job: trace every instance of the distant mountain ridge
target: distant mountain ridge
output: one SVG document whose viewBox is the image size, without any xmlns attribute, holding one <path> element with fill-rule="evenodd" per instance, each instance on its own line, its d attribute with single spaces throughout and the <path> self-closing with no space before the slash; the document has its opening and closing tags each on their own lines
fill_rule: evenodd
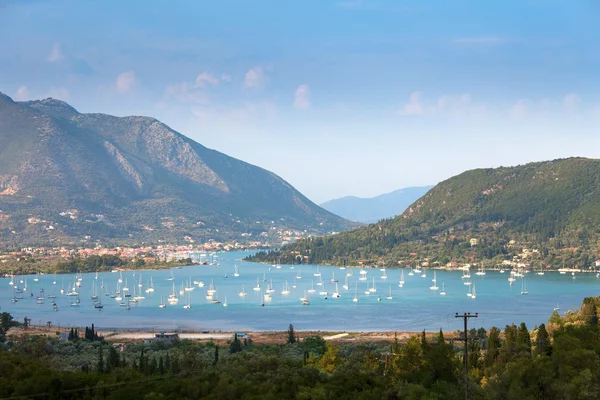
<svg viewBox="0 0 600 400">
<path fill-rule="evenodd" d="M 0 94 L 0 242 L 35 243 L 78 241 L 88 235 L 91 239 L 142 240 L 152 242 L 214 239 L 219 240 L 240 238 L 242 234 L 257 236 L 264 232 L 270 233 L 277 227 L 320 233 L 343 230 L 357 225 L 320 208 L 275 174 L 203 146 L 175 131 L 154 118 L 137 116 L 119 117 L 102 114 L 82 114 L 65 102 L 53 99 L 15 103 L 10 97 Z"/>
<path fill-rule="evenodd" d="M 370 198 L 361 198 L 353 196 L 348 196 L 328 201 L 319 205 L 325 209 L 346 219 L 366 223 L 372 223 L 387 218 L 392 218 L 403 213 L 408 207 L 434 186 L 413 187 L 408 187 Z"/>
<path fill-rule="evenodd" d="M 300 241 L 283 247 L 280 252 L 258 254 L 255 260 L 264 261 L 276 258 L 284 262 L 296 262 L 338 264 L 349 263 L 385 263 L 390 266 L 399 265 L 413 265 L 417 262 L 425 262 L 429 265 L 446 265 L 449 261 L 467 263 L 485 260 L 489 263 L 500 264 L 506 261 L 530 263 L 536 268 L 558 268 L 562 266 L 585 269 L 594 267 L 594 261 L 600 258 L 600 160 L 577 157 L 525 164 L 518 166 L 470 170 L 440 183 L 415 202 L 400 216 L 336 235 Z"/>
</svg>

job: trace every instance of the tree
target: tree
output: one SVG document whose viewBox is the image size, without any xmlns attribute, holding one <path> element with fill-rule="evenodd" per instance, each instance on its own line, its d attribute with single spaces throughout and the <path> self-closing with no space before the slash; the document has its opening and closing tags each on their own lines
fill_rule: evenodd
<svg viewBox="0 0 600 400">
<path fill-rule="evenodd" d="M 517 340 L 517 344 L 519 351 L 523 351 L 527 353 L 531 354 L 531 350 L 532 344 L 530 334 L 526 325 L 523 321 L 518 328 Z"/>
<path fill-rule="evenodd" d="M 158 366 L 158 370 L 159 374 L 163 375 L 165 371 L 163 358 L 162 355 L 159 358 Z"/>
<path fill-rule="evenodd" d="M 551 349 L 550 338 L 548 333 L 544 324 L 541 324 L 537 330 L 536 340 L 535 345 L 536 343 L 536 354 L 550 356 L 551 354 Z"/>
<path fill-rule="evenodd" d="M 97 366 L 97 370 L 101 373 L 105 372 L 105 365 L 104 361 L 102 345 L 97 348 L 99 349 L 98 356 Z"/>
<path fill-rule="evenodd" d="M 213 365 L 216 365 L 218 363 L 219 355 L 219 346 L 217 345 L 216 344 L 215 349 Z"/>
<path fill-rule="evenodd" d="M 243 349 L 243 347 L 241 343 L 238 338 L 237 333 L 234 333 L 234 337 L 233 340 L 230 345 L 230 353 L 234 354 L 235 353 L 241 352 Z"/>
<path fill-rule="evenodd" d="M 292 344 L 296 342 L 296 338 L 294 329 L 293 324 L 290 324 L 288 330 L 288 337 L 287 342 L 288 344 Z"/>
</svg>

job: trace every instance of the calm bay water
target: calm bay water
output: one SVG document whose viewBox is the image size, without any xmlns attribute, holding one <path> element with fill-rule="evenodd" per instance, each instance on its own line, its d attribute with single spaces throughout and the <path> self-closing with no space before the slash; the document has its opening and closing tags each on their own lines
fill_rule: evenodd
<svg viewBox="0 0 600 400">
<path fill-rule="evenodd" d="M 82 275 L 79 307 L 69 306 L 75 298 L 60 295 L 61 284 L 68 291 L 75 275 L 43 275 L 34 283 L 35 276 L 24 276 L 28 289 L 17 303 L 11 303 L 14 293 L 8 279 L 0 279 L 0 307 L 20 320 L 28 316 L 34 324 L 44 324 L 48 321 L 60 326 L 80 326 L 93 324 L 100 328 L 119 328 L 240 331 L 247 330 L 285 330 L 290 322 L 299 330 L 348 331 L 385 331 L 456 330 L 461 328 L 461 320 L 455 318 L 455 313 L 480 312 L 479 319 L 469 321 L 473 327 L 488 327 L 524 322 L 530 327 L 547 321 L 554 308 L 559 305 L 561 312 L 579 307 L 584 297 L 600 295 L 600 280 L 593 274 L 578 274 L 575 280 L 570 274 L 546 273 L 543 277 L 530 272 L 526 275 L 527 295 L 521 295 L 522 285 L 520 278 L 512 287 L 507 280 L 509 272 L 488 271 L 485 276 L 472 275 L 477 295 L 475 299 L 466 296 L 467 290 L 458 271 L 437 271 L 437 283 L 440 289 L 444 281 L 446 297 L 431 289 L 433 270 L 425 270 L 427 277 L 408 275 L 409 270 L 404 271 L 404 287 L 398 287 L 401 269 L 387 270 L 387 279 L 382 279 L 383 272 L 378 269 L 368 269 L 368 281 L 358 281 L 360 270 L 310 265 L 292 267 L 283 264 L 279 270 L 268 265 L 240 261 L 245 253 L 222 253 L 219 266 L 193 266 L 170 270 L 123 272 L 123 281 L 127 280 L 130 291 L 138 284 L 141 272 L 144 289 L 152 276 L 155 293 L 144 293 L 145 299 L 131 305 L 130 310 L 120 306 L 118 301 L 104 295 L 105 289 L 100 288 L 102 280 L 110 293 L 115 292 L 120 273 L 100 273 L 96 281 L 94 273 Z M 253 290 L 258 278 L 263 291 L 272 279 L 275 292 L 264 307 L 260 306 L 262 294 Z M 189 279 L 203 281 L 205 286 L 179 296 L 180 287 Z M 160 309 L 161 293 L 166 304 L 174 282 L 180 303 Z M 213 281 L 219 300 L 228 302 L 228 307 L 206 300 L 206 290 Z M 46 296 L 56 294 L 57 312 L 51 305 L 52 299 L 46 298 L 43 305 L 35 302 L 42 288 Z M 104 308 L 100 310 L 94 308 L 91 295 L 95 283 Z M 302 305 L 299 299 L 314 283 L 316 293 L 307 293 L 311 305 Z M 329 282 L 334 274 L 339 281 L 340 298 L 330 297 L 336 285 Z M 367 282 L 371 285 L 374 277 L 377 291 L 366 296 Z M 316 285 L 319 278 L 314 276 L 318 267 L 326 289 Z M 288 296 L 280 294 L 286 281 L 291 292 Z M 349 291 L 342 288 L 349 271 L 354 275 L 348 278 Z M 318 295 L 323 289 L 330 293 L 327 299 Z M 357 281 L 359 302 L 353 302 Z M 183 309 L 190 294 L 191 309 Z M 238 296 L 243 284 L 247 297 Z M 234 276 L 235 264 L 239 270 L 239 277 Z M 391 288 L 393 299 L 387 300 Z M 172 272 L 174 281 L 167 281 Z"/>
</svg>

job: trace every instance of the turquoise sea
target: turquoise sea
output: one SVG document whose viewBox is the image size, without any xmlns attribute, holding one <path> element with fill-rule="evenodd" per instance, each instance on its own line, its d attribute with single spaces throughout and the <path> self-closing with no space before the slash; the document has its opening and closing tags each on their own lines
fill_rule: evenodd
<svg viewBox="0 0 600 400">
<path fill-rule="evenodd" d="M 0 279 L 0 311 L 8 311 L 20 320 L 27 316 L 33 323 L 42 325 L 49 321 L 56 326 L 81 326 L 93 324 L 100 328 L 131 328 L 151 330 L 205 330 L 209 331 L 284 330 L 292 322 L 297 330 L 349 331 L 386 331 L 457 330 L 463 321 L 455 318 L 456 313 L 479 312 L 479 319 L 468 322 L 475 327 L 488 327 L 524 322 L 530 327 L 547 321 L 554 308 L 559 307 L 561 313 L 579 307 L 584 297 L 600 295 L 600 279 L 594 274 L 560 275 L 557 271 L 540 276 L 532 272 L 525 275 L 527 295 L 521 295 L 522 282 L 520 277 L 512 286 L 508 283 L 509 272 L 489 271 L 483 277 L 471 272 L 477 298 L 469 298 L 459 271 L 436 271 L 438 291 L 431 290 L 434 271 L 425 268 L 426 277 L 408 275 L 409 269 L 404 270 L 405 285 L 398 287 L 402 269 L 387 269 L 387 279 L 381 279 L 384 272 L 374 268 L 367 269 L 367 281 L 359 281 L 360 269 L 310 265 L 296 266 L 282 265 L 280 269 L 267 265 L 240 261 L 246 253 L 222 253 L 218 255 L 219 266 L 192 266 L 169 270 L 122 272 L 123 284 L 127 281 L 131 294 L 141 278 L 144 291 L 151 276 L 155 287 L 154 293 L 142 293 L 146 298 L 130 305 L 130 309 L 120 306 L 118 301 L 104 295 L 106 290 L 115 293 L 120 273 L 112 273 L 83 274 L 79 290 L 80 306 L 69 305 L 77 299 L 60 294 L 63 284 L 66 291 L 73 285 L 74 275 L 40 275 L 36 283 L 34 275 L 15 278 L 13 283 L 22 288 L 27 281 L 27 289 L 16 303 L 10 301 L 16 295 L 9 278 Z M 182 295 L 178 294 L 182 284 L 188 281 L 200 280 L 206 284 Z M 205 297 L 212 281 L 221 303 L 213 304 Z M 276 292 L 261 306 L 265 289 L 272 280 Z M 173 282 L 180 301 L 175 305 L 167 304 L 167 296 L 172 293 Z M 95 286 L 104 308 L 95 309 L 91 297 Z M 314 283 L 316 293 L 307 293 L 311 304 L 303 305 L 299 299 Z M 335 287 L 332 277 L 338 280 L 340 298 L 332 298 Z M 377 292 L 366 295 L 366 291 L 374 279 Z M 325 290 L 316 284 L 320 278 L 313 275 L 320 270 Z M 291 294 L 280 294 L 287 280 Z M 36 302 L 42 288 L 45 297 L 42 305 Z M 52 305 L 51 294 L 56 294 L 57 312 Z M 167 308 L 158 308 L 162 295 Z M 342 289 L 348 272 L 348 290 Z M 447 295 L 440 296 L 442 281 Z M 253 291 L 258 279 L 261 292 Z M 239 297 L 243 285 L 247 296 Z M 189 296 L 191 308 L 184 309 Z M 318 293 L 324 290 L 330 294 L 326 297 Z M 359 302 L 352 302 L 357 291 Z M 239 276 L 233 276 L 237 264 Z M 387 299 L 391 287 L 392 299 Z M 173 274 L 174 281 L 166 280 Z M 103 281 L 105 289 L 100 288 Z"/>
</svg>

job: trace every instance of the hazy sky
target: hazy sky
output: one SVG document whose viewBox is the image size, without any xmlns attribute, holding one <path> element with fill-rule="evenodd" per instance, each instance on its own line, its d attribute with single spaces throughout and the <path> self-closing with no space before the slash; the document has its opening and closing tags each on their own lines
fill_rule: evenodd
<svg viewBox="0 0 600 400">
<path fill-rule="evenodd" d="M 435 1 L 304 0 L 240 1 L 62 1 L 0 0 L 0 90 L 18 100 L 54 97 L 67 101 L 82 112 L 102 112 L 122 116 L 136 114 L 153 116 L 204 145 L 276 172 L 317 203 L 346 195 L 371 196 L 408 186 L 434 184 L 470 168 L 520 164 L 531 161 L 573 156 L 599 157 L 600 145 L 600 4 L 597 0 Z"/>
</svg>

